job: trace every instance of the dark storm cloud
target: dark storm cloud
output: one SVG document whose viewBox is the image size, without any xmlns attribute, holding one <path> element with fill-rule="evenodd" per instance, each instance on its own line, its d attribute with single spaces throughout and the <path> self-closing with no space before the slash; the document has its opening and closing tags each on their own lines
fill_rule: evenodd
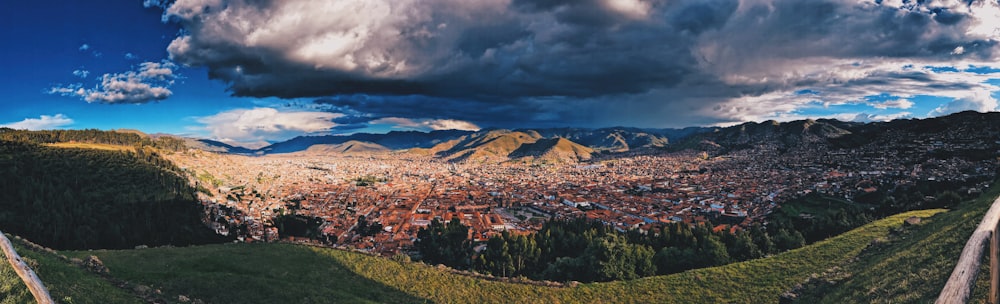
<svg viewBox="0 0 1000 304">
<path fill-rule="evenodd" d="M 930 71 L 903 72 L 902 64 L 937 64 L 963 60 L 991 62 L 996 56 L 996 32 L 989 32 L 990 10 L 997 4 L 980 0 L 969 3 L 954 1 L 884 3 L 822 0 L 652 0 L 479 0 L 392 1 L 372 0 L 315 1 L 181 0 L 164 5 L 166 18 L 181 24 L 186 31 L 167 48 L 174 60 L 187 65 L 208 67 L 210 78 L 223 80 L 237 96 L 322 97 L 317 103 L 358 113 L 355 123 L 387 117 L 457 119 L 490 126 L 490 122 L 564 122 L 572 125 L 598 121 L 626 121 L 649 125 L 676 120 L 703 122 L 749 119 L 775 109 L 794 109 L 804 97 L 784 93 L 816 87 L 826 93 L 820 97 L 842 103 L 862 96 L 835 95 L 877 91 L 899 85 L 909 88 L 941 81 Z M 761 109 L 753 109 L 752 102 L 761 104 Z M 835 88 L 846 83 L 857 87 Z"/>
<path fill-rule="evenodd" d="M 452 119 L 466 121 L 474 121 L 484 126 L 503 127 L 516 126 L 520 124 L 536 122 L 546 123 L 546 117 L 539 117 L 537 113 L 545 112 L 542 104 L 532 101 L 504 102 L 504 103 L 429 97 L 417 95 L 401 96 L 344 95 L 335 97 L 318 99 L 313 102 L 317 104 L 326 106 L 328 111 L 340 113 L 378 113 L 378 115 L 346 116 L 335 119 L 334 122 L 340 124 L 345 123 L 356 124 L 365 123 L 389 117 L 441 119 Z"/>
</svg>

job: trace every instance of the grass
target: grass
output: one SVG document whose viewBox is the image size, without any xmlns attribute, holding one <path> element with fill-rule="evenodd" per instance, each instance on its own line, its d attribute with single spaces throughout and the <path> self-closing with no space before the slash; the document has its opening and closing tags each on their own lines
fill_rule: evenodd
<svg viewBox="0 0 1000 304">
<path fill-rule="evenodd" d="M 868 250 L 852 263 L 845 265 L 842 277 L 848 277 L 832 285 L 827 284 L 810 288 L 803 294 L 802 303 L 833 303 L 854 302 L 879 303 L 934 302 L 951 273 L 965 244 L 1000 191 L 1000 185 L 994 184 L 987 193 L 974 200 L 963 203 L 953 211 L 939 214 L 899 235 L 889 239 L 886 243 Z M 972 302 L 982 302 L 988 289 L 988 267 L 981 270 Z"/>
<path fill-rule="evenodd" d="M 903 220 L 911 216 L 929 217 L 945 210 L 925 210 L 906 213 L 875 222 L 831 239 L 771 257 L 723 266 L 630 281 L 584 284 L 574 288 L 554 288 L 489 281 L 458 275 L 431 266 L 415 263 L 405 263 L 343 251 L 286 244 L 229 244 L 174 248 L 156 248 L 136 250 L 101 250 L 63 253 L 74 257 L 98 256 L 110 270 L 111 276 L 162 290 L 164 299 L 175 299 L 181 295 L 211 303 L 364 303 L 368 302 L 397 303 L 435 302 L 439 303 L 504 302 L 545 303 L 628 303 L 645 302 L 668 303 L 774 303 L 781 293 L 814 274 L 844 263 L 858 254 L 874 239 L 886 236 L 891 228 L 900 227 Z M 77 284 L 71 279 L 52 283 L 53 292 L 68 283 Z M 58 263 L 62 261 L 39 260 L 41 264 Z M 48 282 L 53 277 L 43 274 L 42 278 Z M 52 272 L 43 266 L 46 274 Z M 115 299 L 106 303 L 119 303 Z M 63 294 L 73 294 L 71 289 Z"/>
<path fill-rule="evenodd" d="M 34 303 L 34 299 L 25 285 L 15 271 L 6 260 L 6 256 L 0 250 L 0 304 Z"/>
<path fill-rule="evenodd" d="M 89 303 L 143 303 L 140 299 L 96 276 L 51 254 L 35 252 L 23 246 L 19 241 L 12 239 L 15 248 L 21 257 L 37 261 L 38 266 L 33 269 L 49 290 L 50 294 L 55 301 L 62 303 L 80 304 Z"/>
<path fill-rule="evenodd" d="M 286 244 L 225 244 L 179 248 L 158 248 L 138 250 L 67 252 L 69 256 L 84 257 L 92 254 L 98 256 L 110 270 L 111 275 L 136 284 L 143 284 L 162 291 L 166 299 L 176 299 L 181 295 L 193 299 L 199 299 L 209 303 L 421 303 L 425 301 L 353 273 L 337 259 L 330 259 L 309 247 Z M 377 263 L 392 263 L 384 258 Z"/>
<path fill-rule="evenodd" d="M 106 150 L 119 151 L 123 151 L 134 150 L 134 147 L 125 146 L 104 144 L 92 143 L 65 142 L 46 144 L 45 146 L 60 148 L 68 148 L 91 149 Z"/>
</svg>

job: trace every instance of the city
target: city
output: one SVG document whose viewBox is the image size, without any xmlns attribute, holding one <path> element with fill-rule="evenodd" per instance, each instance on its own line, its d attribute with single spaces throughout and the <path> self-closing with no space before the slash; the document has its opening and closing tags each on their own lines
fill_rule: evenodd
<svg viewBox="0 0 1000 304">
<path fill-rule="evenodd" d="M 449 162 L 405 151 L 359 155 L 278 154 L 262 156 L 225 155 L 193 150 L 166 156 L 187 171 L 193 182 L 206 189 L 198 194 L 211 213 L 207 218 L 221 234 L 235 233 L 242 241 L 310 240 L 389 256 L 411 249 L 417 232 L 435 219 L 447 222 L 456 217 L 471 230 L 469 238 L 482 242 L 503 231 L 522 234 L 535 231 L 548 219 L 585 217 L 622 230 L 652 231 L 672 222 L 708 223 L 736 230 L 764 221 L 765 217 L 784 202 L 813 192 L 851 200 L 857 194 L 894 189 L 921 181 L 951 181 L 968 186 L 960 189 L 968 194 L 980 193 L 988 186 L 1000 163 L 994 158 L 932 157 L 953 151 L 995 151 L 999 146 L 996 132 L 968 132 L 962 128 L 952 128 L 942 132 L 914 136 L 905 132 L 884 134 L 871 143 L 851 148 L 834 149 L 820 142 L 798 145 L 793 152 L 780 152 L 785 146 L 765 139 L 749 149 L 718 151 L 717 144 L 703 144 L 707 151 L 686 150 L 675 152 L 654 149 L 625 153 L 609 153 L 584 162 L 547 164 L 518 161 L 492 162 Z M 280 235 L 273 219 L 283 214 L 322 219 L 318 234 L 307 236 Z M 372 234 L 355 231 L 361 216 L 369 223 L 378 223 L 383 231 Z M 228 230 L 242 226 L 240 232 Z"/>
</svg>

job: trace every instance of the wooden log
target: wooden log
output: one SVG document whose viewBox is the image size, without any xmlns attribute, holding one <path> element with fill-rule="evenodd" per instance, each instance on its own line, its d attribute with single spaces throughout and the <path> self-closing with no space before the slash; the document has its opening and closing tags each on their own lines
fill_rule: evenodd
<svg viewBox="0 0 1000 304">
<path fill-rule="evenodd" d="M 0 231 L 0 245 L 9 264 L 13 267 L 15 271 L 25 284 L 35 299 L 38 304 L 52 304 L 56 303 L 52 299 L 47 290 L 42 282 L 32 269 L 26 264 L 16 252 L 9 239 Z"/>
<path fill-rule="evenodd" d="M 1000 248 L 1000 234 L 996 228 L 1000 226 L 994 226 L 994 230 L 992 234 L 990 248 L 990 286 L 989 303 L 995 304 L 998 303 L 998 282 L 1000 282 L 1000 259 L 998 259 L 998 255 Z"/>
<path fill-rule="evenodd" d="M 971 295 L 972 290 L 981 265 L 984 252 L 987 252 L 986 247 L 994 237 L 994 234 L 1000 221 L 1000 197 L 993 203 L 974 232 L 967 242 L 951 275 L 935 303 L 941 304 L 962 303 L 966 303 Z M 991 271 L 996 267 L 992 266 Z"/>
</svg>

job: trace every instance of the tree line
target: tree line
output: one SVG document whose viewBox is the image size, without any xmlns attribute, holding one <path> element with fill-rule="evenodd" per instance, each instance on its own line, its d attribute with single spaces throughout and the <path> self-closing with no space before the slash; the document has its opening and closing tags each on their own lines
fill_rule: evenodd
<svg viewBox="0 0 1000 304">
<path fill-rule="evenodd" d="M 503 232 L 485 242 L 485 248 L 478 252 L 473 249 L 475 244 L 468 238 L 469 228 L 456 219 L 446 223 L 435 220 L 425 229 L 420 230 L 415 245 L 422 261 L 432 264 L 442 264 L 459 269 L 472 269 L 481 273 L 507 277 L 525 277 L 538 280 L 593 282 L 632 279 L 654 275 L 675 273 L 691 269 L 714 266 L 757 258 L 802 246 L 806 243 L 798 231 L 784 229 L 768 232 L 763 226 L 755 225 L 748 229 L 731 232 L 728 228 L 717 231 L 709 224 L 690 225 L 683 223 L 664 224 L 659 230 L 642 232 L 638 230 L 620 232 L 603 223 L 582 218 L 547 221 L 539 231 L 526 235 Z"/>
<path fill-rule="evenodd" d="M 48 130 L 36 131 L 18 130 L 7 128 L 0 128 L 0 140 L 26 142 L 41 144 L 76 142 L 113 145 L 141 147 L 148 146 L 170 151 L 183 151 L 186 147 L 184 140 L 179 138 L 167 136 L 156 138 L 128 132 L 104 131 L 95 129 L 75 130 Z"/>
</svg>

